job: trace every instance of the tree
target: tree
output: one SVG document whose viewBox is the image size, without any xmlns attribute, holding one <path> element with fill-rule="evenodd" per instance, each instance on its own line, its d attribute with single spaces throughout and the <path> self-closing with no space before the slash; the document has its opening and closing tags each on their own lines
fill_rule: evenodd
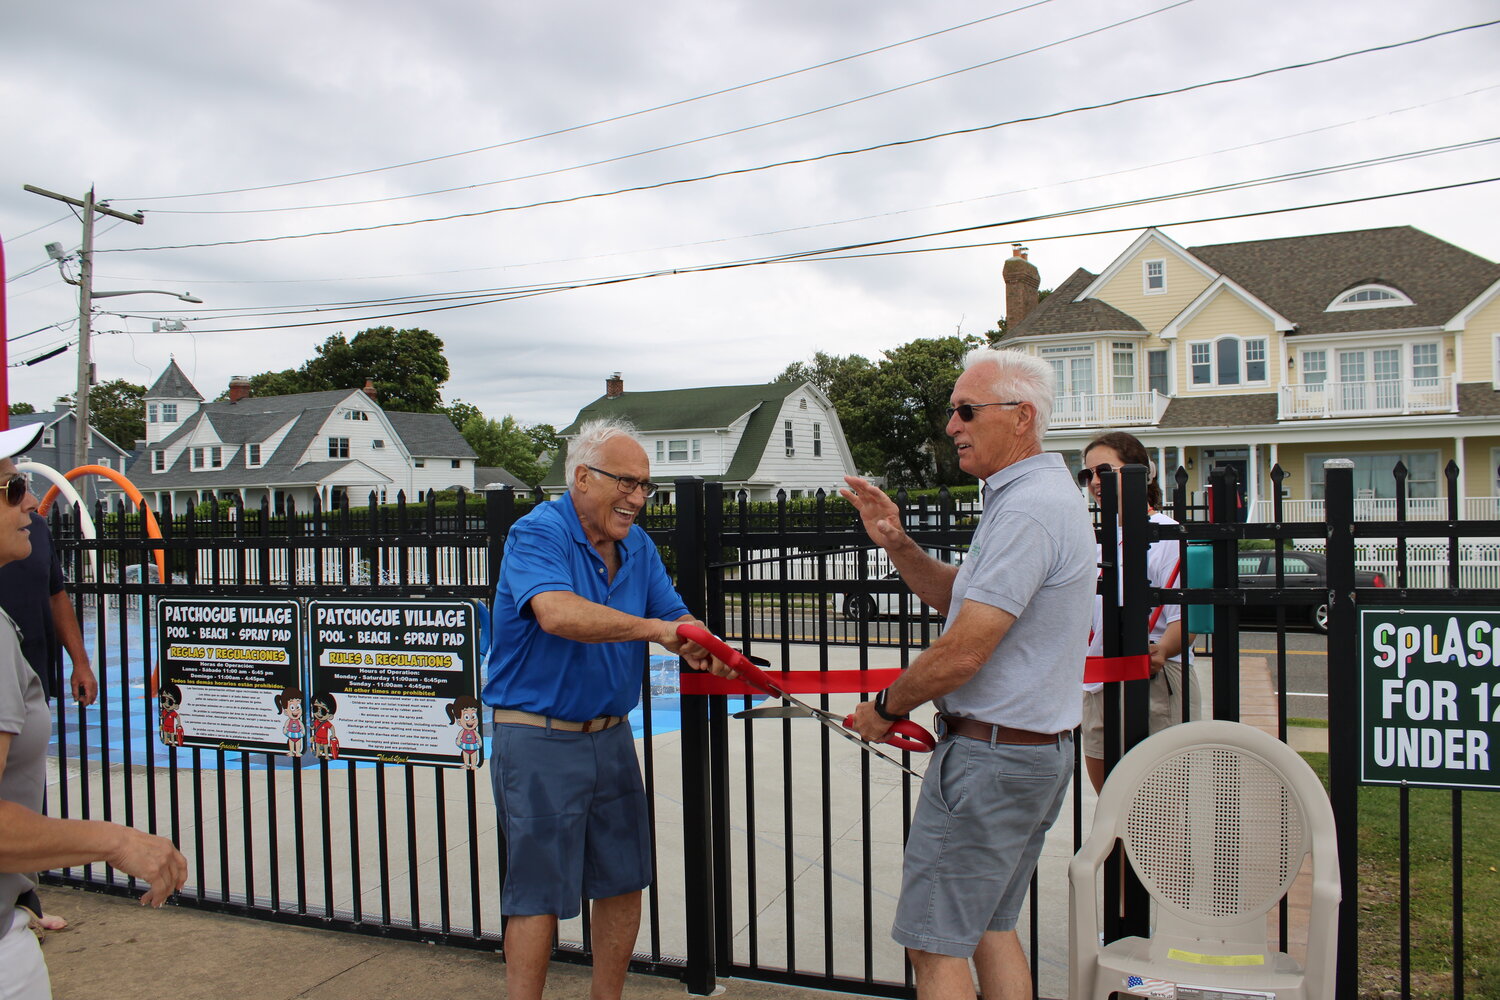
<svg viewBox="0 0 1500 1000">
<path fill-rule="evenodd" d="M 317 347 L 314 357 L 297 369 L 263 373 L 250 378 L 252 394 L 271 395 L 363 388 L 367 378 L 373 380 L 383 409 L 414 412 L 441 412 L 441 388 L 451 375 L 442 340 L 429 331 L 418 328 L 379 327 L 362 330 L 349 340 L 342 334 L 334 334 Z"/>
<path fill-rule="evenodd" d="M 478 465 L 502 467 L 532 487 L 540 482 L 546 470 L 539 461 L 539 452 L 528 429 L 508 414 L 497 421 L 480 415 L 471 418 L 462 430 L 463 436 L 478 455 Z"/>
<path fill-rule="evenodd" d="M 133 450 L 138 440 L 145 436 L 145 386 L 127 382 L 121 378 L 92 386 L 89 392 L 89 420 L 93 428 L 127 451 Z M 69 407 L 74 405 L 74 395 L 59 396 L 59 402 Z"/>
<path fill-rule="evenodd" d="M 891 486 L 919 487 L 967 483 L 971 479 L 957 467 L 957 455 L 946 434 L 946 407 L 954 383 L 962 372 L 962 359 L 969 349 L 984 343 L 983 338 L 954 336 L 935 339 L 917 339 L 886 352 L 875 365 L 861 356 L 837 357 L 818 352 L 810 363 L 793 363 L 776 381 L 811 381 L 826 393 L 834 404 L 858 468 L 884 475 Z"/>
<path fill-rule="evenodd" d="M 470 419 L 477 417 L 483 417 L 482 411 L 476 406 L 460 399 L 456 399 L 452 402 L 440 408 L 442 412 L 446 413 L 457 429 L 461 432 Z"/>
<path fill-rule="evenodd" d="M 552 425 L 544 423 L 538 423 L 525 428 L 525 433 L 531 442 L 538 460 L 545 467 L 550 464 L 551 459 L 565 444 L 564 440 Z"/>
<path fill-rule="evenodd" d="M 37 412 L 32 404 L 24 402 L 14 402 L 9 405 L 8 411 L 10 415 L 33 414 Z"/>
</svg>

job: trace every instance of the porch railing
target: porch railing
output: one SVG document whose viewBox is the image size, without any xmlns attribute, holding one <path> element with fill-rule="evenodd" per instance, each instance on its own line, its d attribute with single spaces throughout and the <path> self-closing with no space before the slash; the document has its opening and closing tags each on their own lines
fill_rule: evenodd
<svg viewBox="0 0 1500 1000">
<path fill-rule="evenodd" d="M 1424 413 L 1457 412 L 1456 381 L 1452 376 L 1435 376 L 1426 378 L 1353 381 L 1333 381 L 1282 385 L 1279 391 L 1279 419 L 1351 417 Z"/>
</svg>

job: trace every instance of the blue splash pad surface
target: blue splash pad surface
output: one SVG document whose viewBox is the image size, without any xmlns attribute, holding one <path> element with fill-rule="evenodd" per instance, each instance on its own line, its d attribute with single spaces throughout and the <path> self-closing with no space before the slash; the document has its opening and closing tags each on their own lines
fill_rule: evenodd
<svg viewBox="0 0 1500 1000">
<path fill-rule="evenodd" d="M 146 691 L 149 669 L 145 664 L 142 614 L 138 608 L 125 610 L 125 645 L 129 655 L 122 665 L 120 609 L 110 608 L 105 619 L 105 649 L 101 659 L 96 642 L 100 616 L 91 610 L 83 622 L 84 637 L 101 683 L 102 693 L 93 706 L 80 709 L 68 694 L 63 697 L 61 726 L 56 714 L 49 754 L 58 757 L 79 757 L 81 746 L 87 759 L 117 764 L 171 766 L 192 769 L 196 752 L 200 768 L 238 770 L 246 766 L 259 771 L 271 766 L 291 770 L 295 765 L 291 757 L 266 753 L 166 747 L 155 737 L 155 704 Z M 651 732 L 660 735 L 681 729 L 677 656 L 654 655 L 650 657 L 651 695 Z M 628 717 L 635 739 L 646 734 L 644 706 L 638 704 Z M 310 752 L 301 760 L 304 768 L 318 767 L 317 759 Z M 374 762 L 341 761 L 346 766 L 374 767 Z M 485 736 L 484 760 L 489 758 L 490 736 Z M 122 670 L 129 683 L 121 684 Z M 64 673 L 70 669 L 65 655 Z"/>
</svg>

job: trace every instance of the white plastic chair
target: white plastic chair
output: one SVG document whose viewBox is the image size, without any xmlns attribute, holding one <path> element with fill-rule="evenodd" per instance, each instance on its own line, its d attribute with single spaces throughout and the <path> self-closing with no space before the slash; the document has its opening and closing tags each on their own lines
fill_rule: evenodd
<svg viewBox="0 0 1500 1000">
<path fill-rule="evenodd" d="M 1224 721 L 1194 721 L 1170 727 L 1140 743 L 1119 761 L 1101 791 L 1090 836 L 1069 865 L 1070 997 L 1074 1000 L 1105 1000 L 1116 990 L 1123 996 L 1170 995 L 1126 988 L 1128 976 L 1211 989 L 1262 991 L 1281 1000 L 1322 1000 L 1333 995 L 1340 881 L 1333 812 L 1320 780 L 1294 750 L 1252 726 Z M 1154 904 L 1154 931 L 1151 938 L 1131 937 L 1101 945 L 1097 873 L 1119 841 Z M 1284 897 L 1311 853 L 1312 896 L 1305 969 L 1268 940 L 1266 913 Z M 1180 988 L 1177 996 L 1199 995 Z"/>
</svg>

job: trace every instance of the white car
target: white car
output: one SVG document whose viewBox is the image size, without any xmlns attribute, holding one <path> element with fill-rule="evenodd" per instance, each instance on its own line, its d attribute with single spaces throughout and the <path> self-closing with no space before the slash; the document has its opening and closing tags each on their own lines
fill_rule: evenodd
<svg viewBox="0 0 1500 1000">
<path fill-rule="evenodd" d="M 898 571 L 892 569 L 878 579 L 884 583 L 895 583 L 898 593 L 845 593 L 842 598 L 841 607 L 844 618 L 851 621 L 866 621 L 884 617 L 899 617 L 903 615 L 917 620 L 925 613 L 929 620 L 941 621 L 943 616 L 934 610 L 925 606 L 921 600 L 909 591 L 902 582 Z"/>
</svg>

